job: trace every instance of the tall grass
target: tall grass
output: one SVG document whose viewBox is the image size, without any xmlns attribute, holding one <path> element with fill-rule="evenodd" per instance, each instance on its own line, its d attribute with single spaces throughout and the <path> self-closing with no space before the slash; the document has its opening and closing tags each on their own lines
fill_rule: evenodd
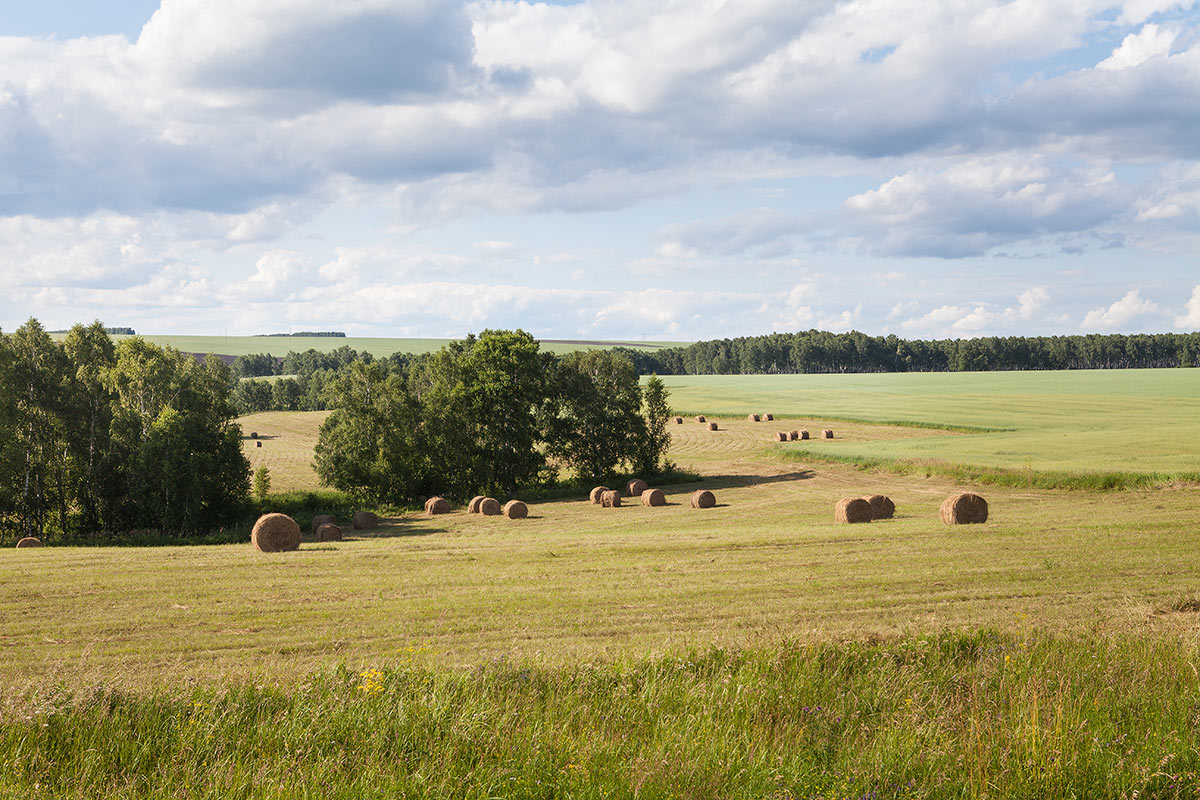
<svg viewBox="0 0 1200 800">
<path fill-rule="evenodd" d="M 1194 668 L 1200 649 L 1179 639 L 1092 635 L 1071 639 L 983 631 L 868 643 L 777 646 L 750 650 L 715 648 L 666 657 L 548 669 L 493 660 L 465 669 L 432 669 L 422 665 L 418 647 L 399 663 L 358 672 L 341 669 L 310 675 L 287 690 L 250 685 L 130 694 L 103 689 L 8 697 L 0 724 L 0 795 L 27 798 L 522 797 L 969 798 L 1196 798 L 1200 769 L 1200 705 Z"/>
</svg>

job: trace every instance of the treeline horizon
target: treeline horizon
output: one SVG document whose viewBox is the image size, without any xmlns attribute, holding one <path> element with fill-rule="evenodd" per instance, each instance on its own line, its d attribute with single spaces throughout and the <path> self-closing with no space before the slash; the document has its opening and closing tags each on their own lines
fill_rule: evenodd
<svg viewBox="0 0 1200 800">
<path fill-rule="evenodd" d="M 612 348 L 631 359 L 641 374 L 676 375 L 995 371 L 1158 368 L 1195 367 L 1200 361 L 1200 332 L 1153 334 L 1096 334 L 1061 336 L 1022 336 L 932 340 L 904 339 L 894 335 L 872 336 L 856 331 L 837 333 L 812 329 L 807 331 L 710 340 L 648 352 L 624 347 Z"/>
</svg>

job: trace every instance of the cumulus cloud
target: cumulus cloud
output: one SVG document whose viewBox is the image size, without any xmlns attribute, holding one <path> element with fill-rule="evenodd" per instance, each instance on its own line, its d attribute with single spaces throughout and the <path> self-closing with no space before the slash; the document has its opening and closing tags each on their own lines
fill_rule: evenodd
<svg viewBox="0 0 1200 800">
<path fill-rule="evenodd" d="M 900 330 L 915 336 L 929 335 L 938 337 L 957 336 L 999 335 L 1035 320 L 1047 309 L 1052 301 L 1051 293 L 1045 287 L 1033 286 L 1018 295 L 1016 304 L 1004 306 L 986 302 L 967 305 L 957 304 L 946 304 L 931 310 L 922 315 L 902 320 L 898 326 Z M 919 306 L 915 301 L 907 301 L 893 307 L 887 319 L 896 319 L 915 312 Z"/>
<path fill-rule="evenodd" d="M 692 258 L 703 255 L 735 255 L 751 250 L 761 256 L 783 255 L 792 249 L 785 239 L 796 232 L 798 224 L 792 216 L 767 208 L 760 208 L 716 220 L 699 220 L 687 223 L 669 225 L 660 231 L 657 252 L 662 256 Z"/>
<path fill-rule="evenodd" d="M 1175 328 L 1190 330 L 1196 330 L 1200 329 L 1200 285 L 1197 285 L 1193 290 L 1192 294 L 1185 307 L 1184 314 L 1175 318 L 1174 322 Z"/>
<path fill-rule="evenodd" d="M 1126 190 L 1109 170 L 1069 170 L 1040 158 L 998 158 L 964 160 L 941 170 L 919 168 L 890 179 L 878 188 L 847 198 L 843 208 L 878 236 L 878 243 L 868 246 L 880 254 L 908 256 L 934 256 L 950 258 L 982 255 L 994 247 L 1052 234 L 1080 232 L 1114 221 L 1127 207 Z"/>
<path fill-rule="evenodd" d="M 1158 308 L 1158 304 L 1152 301 L 1141 298 L 1139 290 L 1132 290 L 1108 307 L 1090 310 L 1085 316 L 1081 326 L 1084 330 L 1115 329 L 1128 325 L 1138 318 L 1154 313 Z"/>
<path fill-rule="evenodd" d="M 1158 25 L 1152 23 L 1144 26 L 1140 33 L 1128 35 L 1120 46 L 1114 50 L 1111 56 L 1097 64 L 1097 69 L 1104 71 L 1122 70 L 1139 65 L 1153 57 L 1166 57 L 1178 34 L 1171 29 L 1160 29 Z"/>
</svg>

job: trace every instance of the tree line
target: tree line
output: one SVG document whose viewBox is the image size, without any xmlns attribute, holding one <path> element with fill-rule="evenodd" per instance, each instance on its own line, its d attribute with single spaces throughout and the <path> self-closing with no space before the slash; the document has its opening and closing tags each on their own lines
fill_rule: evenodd
<svg viewBox="0 0 1200 800">
<path fill-rule="evenodd" d="M 811 330 L 799 332 L 703 341 L 686 346 L 645 351 L 617 348 L 634 362 L 641 374 L 677 375 L 977 371 L 1105 369 L 1189 367 L 1200 365 L 1200 333 L 1166 334 L 984 337 L 969 339 L 916 340 L 887 336 L 871 336 L 855 331 L 844 333 Z"/>
<path fill-rule="evenodd" d="M 535 339 L 521 331 L 483 331 L 431 354 L 377 359 L 344 347 L 332 354 L 294 353 L 290 365 L 315 386 L 320 405 L 334 409 L 321 428 L 315 463 L 323 483 L 360 499 L 407 504 L 436 493 L 464 499 L 475 493 L 507 494 L 557 482 L 564 473 L 579 479 L 599 479 L 620 470 L 654 475 L 667 467 L 669 403 L 661 380 L 642 386 L 630 359 L 603 350 L 560 357 L 541 352 Z M 11 334 L 0 333 L 0 529 L 6 535 L 85 537 L 134 529 L 190 536 L 241 522 L 251 515 L 249 463 L 243 452 L 235 398 L 243 386 L 262 382 L 238 380 L 230 366 L 212 354 L 203 360 L 135 337 L 114 343 L 100 323 L 74 326 L 58 343 L 33 318 Z"/>
<path fill-rule="evenodd" d="M 196 533 L 229 523 L 245 512 L 249 470 L 230 398 L 231 375 L 226 364 L 212 356 L 201 362 L 188 355 L 134 337 L 114 344 L 101 324 L 72 327 L 61 343 L 55 342 L 36 320 L 30 320 L 11 334 L 0 336 L 0 519 L 6 532 L 37 536 L 53 533 L 68 536 L 136 528 L 178 533 Z"/>
</svg>

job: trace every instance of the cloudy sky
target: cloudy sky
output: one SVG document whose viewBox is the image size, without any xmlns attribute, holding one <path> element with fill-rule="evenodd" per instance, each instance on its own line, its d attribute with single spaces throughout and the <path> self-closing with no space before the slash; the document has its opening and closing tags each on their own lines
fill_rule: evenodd
<svg viewBox="0 0 1200 800">
<path fill-rule="evenodd" d="M 9 331 L 33 314 L 51 328 L 96 318 L 149 333 L 258 333 L 316 328 L 384 336 L 455 336 L 487 327 L 522 327 L 542 337 L 688 340 L 814 328 L 923 337 L 1200 329 L 1200 11 L 1194 0 L 911 0 L 691 0 L 588 0 L 570 3 L 410 0 L 42 0 L 37 4 L 5 1 L 0 8 L 0 289 L 6 296 L 0 327 Z"/>
</svg>

